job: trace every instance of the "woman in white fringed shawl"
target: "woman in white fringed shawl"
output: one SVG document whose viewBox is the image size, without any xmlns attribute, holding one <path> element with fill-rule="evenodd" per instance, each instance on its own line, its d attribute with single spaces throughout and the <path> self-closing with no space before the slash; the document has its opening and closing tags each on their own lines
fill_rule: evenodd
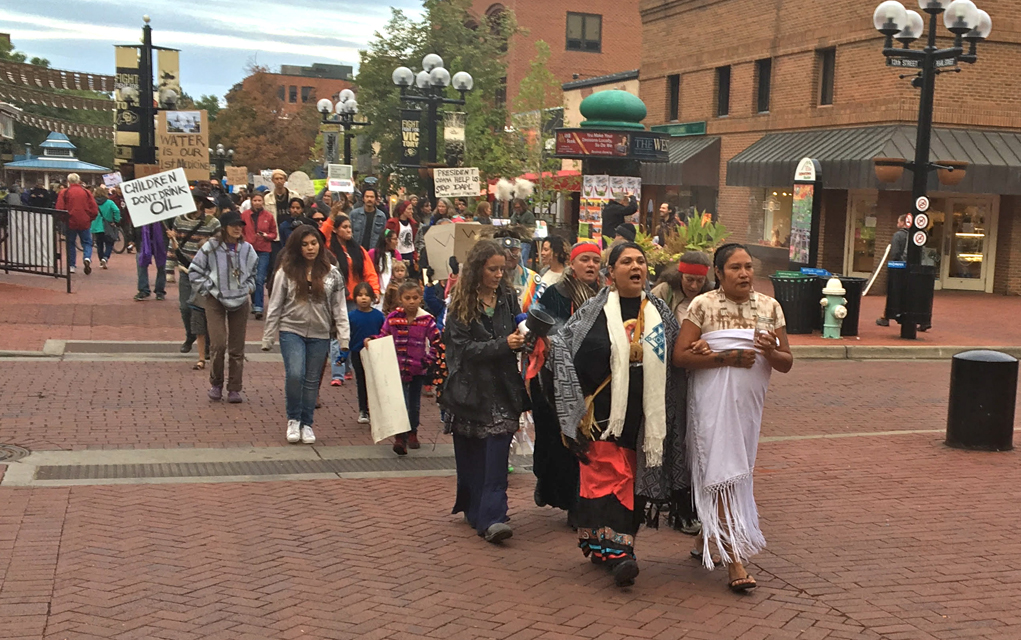
<svg viewBox="0 0 1021 640">
<path fill-rule="evenodd" d="M 729 588 L 738 593 L 756 587 L 755 579 L 746 572 L 743 563 L 766 546 L 759 525 L 752 480 L 765 395 L 772 369 L 786 374 L 793 366 L 783 312 L 776 300 L 753 291 L 753 260 L 744 246 L 730 243 L 716 250 L 714 266 L 719 289 L 697 296 L 690 305 L 673 350 L 673 365 L 689 369 L 689 393 L 687 445 L 695 505 L 702 521 L 701 547 L 691 553 L 701 558 L 708 569 L 714 568 L 710 545 L 715 542 L 729 574 Z"/>
</svg>

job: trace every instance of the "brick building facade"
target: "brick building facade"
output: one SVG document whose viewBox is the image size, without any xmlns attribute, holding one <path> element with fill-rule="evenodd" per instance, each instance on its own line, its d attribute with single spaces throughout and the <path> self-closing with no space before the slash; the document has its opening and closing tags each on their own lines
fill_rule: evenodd
<svg viewBox="0 0 1021 640">
<path fill-rule="evenodd" d="M 796 154 L 824 159 L 824 190 L 818 265 L 835 272 L 867 274 L 880 260 L 900 214 L 911 212 L 910 176 L 887 186 L 860 171 L 872 157 L 850 157 L 899 148 L 898 157 L 912 158 L 919 94 L 910 84 L 910 70 L 886 67 L 881 53 L 883 39 L 871 25 L 875 3 L 862 0 L 640 0 L 642 26 L 641 95 L 650 112 L 645 124 L 704 123 L 704 135 L 719 138 L 719 192 L 716 212 L 738 240 L 755 244 L 758 255 L 766 264 L 781 263 L 790 229 L 790 195 L 793 179 L 764 184 L 767 165 L 763 158 L 773 154 L 773 163 L 797 161 Z M 959 187 L 944 187 L 930 180 L 932 207 L 926 258 L 940 267 L 939 286 L 1016 294 L 1021 292 L 1021 81 L 1016 71 L 1021 65 L 1021 4 L 1010 0 L 981 0 L 977 3 L 993 17 L 992 37 L 979 46 L 978 63 L 937 77 L 934 122 L 945 144 L 934 143 L 932 160 L 971 160 L 969 175 Z M 903 0 L 906 8 L 918 10 L 916 2 Z M 948 35 L 940 19 L 938 34 Z M 821 132 L 821 136 L 803 136 L 806 131 Z M 951 46 L 947 36 L 938 45 Z M 754 164 L 765 167 L 756 175 Z"/>
<path fill-rule="evenodd" d="M 503 0 L 497 3 L 490 0 L 475 0 L 473 10 L 480 19 L 509 10 L 513 13 L 523 32 L 512 37 L 507 54 L 507 102 L 513 112 L 518 88 L 523 77 L 528 73 L 530 62 L 535 56 L 534 42 L 544 40 L 551 48 L 549 68 L 560 82 L 590 78 L 637 68 L 640 60 L 642 32 L 637 0 Z"/>
<path fill-rule="evenodd" d="M 323 97 L 336 101 L 339 93 L 345 89 L 353 89 L 354 85 L 350 78 L 352 70 L 350 66 L 332 65 L 313 65 L 309 67 L 302 67 L 285 65 L 280 69 L 285 73 L 270 73 L 266 74 L 276 84 L 278 101 L 283 105 L 283 113 L 291 114 L 299 111 L 304 104 L 314 104 Z M 249 82 L 251 76 L 243 80 L 243 84 Z"/>
</svg>

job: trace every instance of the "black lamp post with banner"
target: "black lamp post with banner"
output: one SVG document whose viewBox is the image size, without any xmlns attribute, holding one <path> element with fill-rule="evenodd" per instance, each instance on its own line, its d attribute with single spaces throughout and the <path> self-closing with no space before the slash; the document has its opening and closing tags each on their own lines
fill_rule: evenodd
<svg viewBox="0 0 1021 640">
<path fill-rule="evenodd" d="M 469 73 L 461 71 L 452 75 L 444 66 L 444 62 L 438 54 L 427 54 L 422 61 L 422 70 L 416 74 L 408 67 L 397 67 L 392 74 L 392 82 L 400 88 L 402 100 L 415 103 L 424 103 L 425 123 L 425 133 L 427 137 L 427 161 L 432 165 L 436 165 L 438 157 L 437 129 L 441 121 L 439 107 L 446 104 L 465 105 L 465 95 L 473 89 L 474 81 Z M 414 118 L 407 118 L 411 113 L 420 112 L 409 110 L 402 110 L 402 134 L 408 133 L 404 123 Z M 446 88 L 451 86 L 460 93 L 460 98 L 454 99 L 445 97 Z M 409 167 L 418 166 L 418 162 L 413 164 L 407 161 L 412 158 L 406 154 L 401 166 Z M 411 93 L 412 85 L 417 89 L 418 93 Z"/>
<path fill-rule="evenodd" d="M 352 156 L 351 145 L 351 128 L 371 125 L 369 121 L 354 121 L 358 111 L 358 105 L 354 92 L 349 89 L 345 89 L 338 94 L 338 100 L 335 105 L 331 100 L 324 98 L 318 101 L 317 108 L 322 115 L 322 121 L 323 125 L 332 124 L 338 125 L 343 130 L 344 140 L 344 164 L 350 165 Z M 327 164 L 336 162 L 336 145 L 327 144 Z M 328 137 L 332 132 L 324 132 Z M 335 111 L 336 115 L 330 116 Z"/>
<path fill-rule="evenodd" d="M 913 77 L 911 85 L 921 90 L 914 160 L 910 162 L 903 159 L 877 159 L 877 177 L 885 181 L 883 175 L 891 175 L 888 168 L 907 169 L 913 172 L 912 191 L 914 205 L 910 223 L 906 263 L 902 273 L 895 274 L 891 268 L 888 289 L 900 302 L 897 319 L 901 326 L 901 338 L 916 339 L 918 325 L 926 328 L 931 324 L 932 302 L 936 267 L 922 264 L 922 249 L 927 240 L 929 198 L 927 192 L 930 171 L 938 171 L 940 180 L 947 184 L 957 184 L 963 177 L 966 163 L 944 161 L 933 163 L 930 158 L 935 81 L 940 74 L 960 71 L 959 63 L 974 64 L 977 60 L 977 44 L 989 36 L 992 26 L 991 17 L 969 0 L 919 0 L 919 7 L 929 15 L 929 27 L 925 46 L 921 49 L 910 49 L 911 43 L 923 36 L 925 21 L 919 13 L 908 10 L 897 0 L 888 0 L 878 5 L 873 17 L 875 27 L 885 38 L 883 52 L 889 67 L 918 70 L 901 78 Z M 940 49 L 936 46 L 938 19 L 942 13 L 945 28 L 954 36 L 952 47 Z M 894 37 L 902 44 L 901 48 L 894 45 Z"/>
</svg>

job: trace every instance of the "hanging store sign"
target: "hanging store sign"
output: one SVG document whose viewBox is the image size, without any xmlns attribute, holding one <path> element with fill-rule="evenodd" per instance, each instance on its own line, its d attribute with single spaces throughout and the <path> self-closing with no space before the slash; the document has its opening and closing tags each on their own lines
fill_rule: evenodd
<svg viewBox="0 0 1021 640">
<path fill-rule="evenodd" d="M 581 129 L 557 129 L 555 140 L 555 157 L 582 159 L 603 157 L 608 158 L 633 159 L 649 162 L 665 162 L 669 160 L 667 146 L 668 134 L 649 131 L 624 131 Z"/>
</svg>

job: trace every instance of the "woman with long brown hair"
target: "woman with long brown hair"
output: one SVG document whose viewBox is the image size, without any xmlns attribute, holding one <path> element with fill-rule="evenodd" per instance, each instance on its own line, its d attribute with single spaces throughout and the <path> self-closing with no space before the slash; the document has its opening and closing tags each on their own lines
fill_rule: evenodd
<svg viewBox="0 0 1021 640">
<path fill-rule="evenodd" d="M 325 236 L 328 247 L 337 260 L 337 265 L 346 285 L 348 307 L 354 307 L 354 290 L 359 283 L 366 282 L 371 286 L 375 297 L 378 301 L 381 292 L 378 274 L 368 252 L 354 239 L 351 221 L 347 215 L 338 211 L 331 220 L 334 224 L 333 232 Z M 349 380 L 353 377 L 347 369 L 347 364 L 340 356 L 339 345 L 335 340 L 331 346 L 331 386 L 342 386 L 345 379 Z"/>
<path fill-rule="evenodd" d="M 518 430 L 520 414 L 529 408 L 524 385 L 518 369 L 516 351 L 523 347 L 525 339 L 516 326 L 515 318 L 520 311 L 515 292 L 503 281 L 508 258 L 502 248 L 492 240 L 480 240 L 470 251 L 453 292 L 447 316 L 444 338 L 448 375 L 440 401 L 446 413 L 445 432 L 453 434 L 457 480 L 457 494 L 453 513 L 463 512 L 468 523 L 489 542 L 496 543 L 511 537 L 512 531 L 507 524 L 507 478 L 509 450 L 513 434 Z"/>
<path fill-rule="evenodd" d="M 332 265 L 319 233 L 312 226 L 302 225 L 292 232 L 280 254 L 265 322 L 262 350 L 270 350 L 278 330 L 285 369 L 285 388 L 287 421 L 286 436 L 288 442 L 314 444 L 313 420 L 321 373 L 330 350 L 330 334 L 335 329 L 341 352 L 347 354 L 349 338 L 349 326 L 344 281 L 338 268 Z"/>
</svg>

